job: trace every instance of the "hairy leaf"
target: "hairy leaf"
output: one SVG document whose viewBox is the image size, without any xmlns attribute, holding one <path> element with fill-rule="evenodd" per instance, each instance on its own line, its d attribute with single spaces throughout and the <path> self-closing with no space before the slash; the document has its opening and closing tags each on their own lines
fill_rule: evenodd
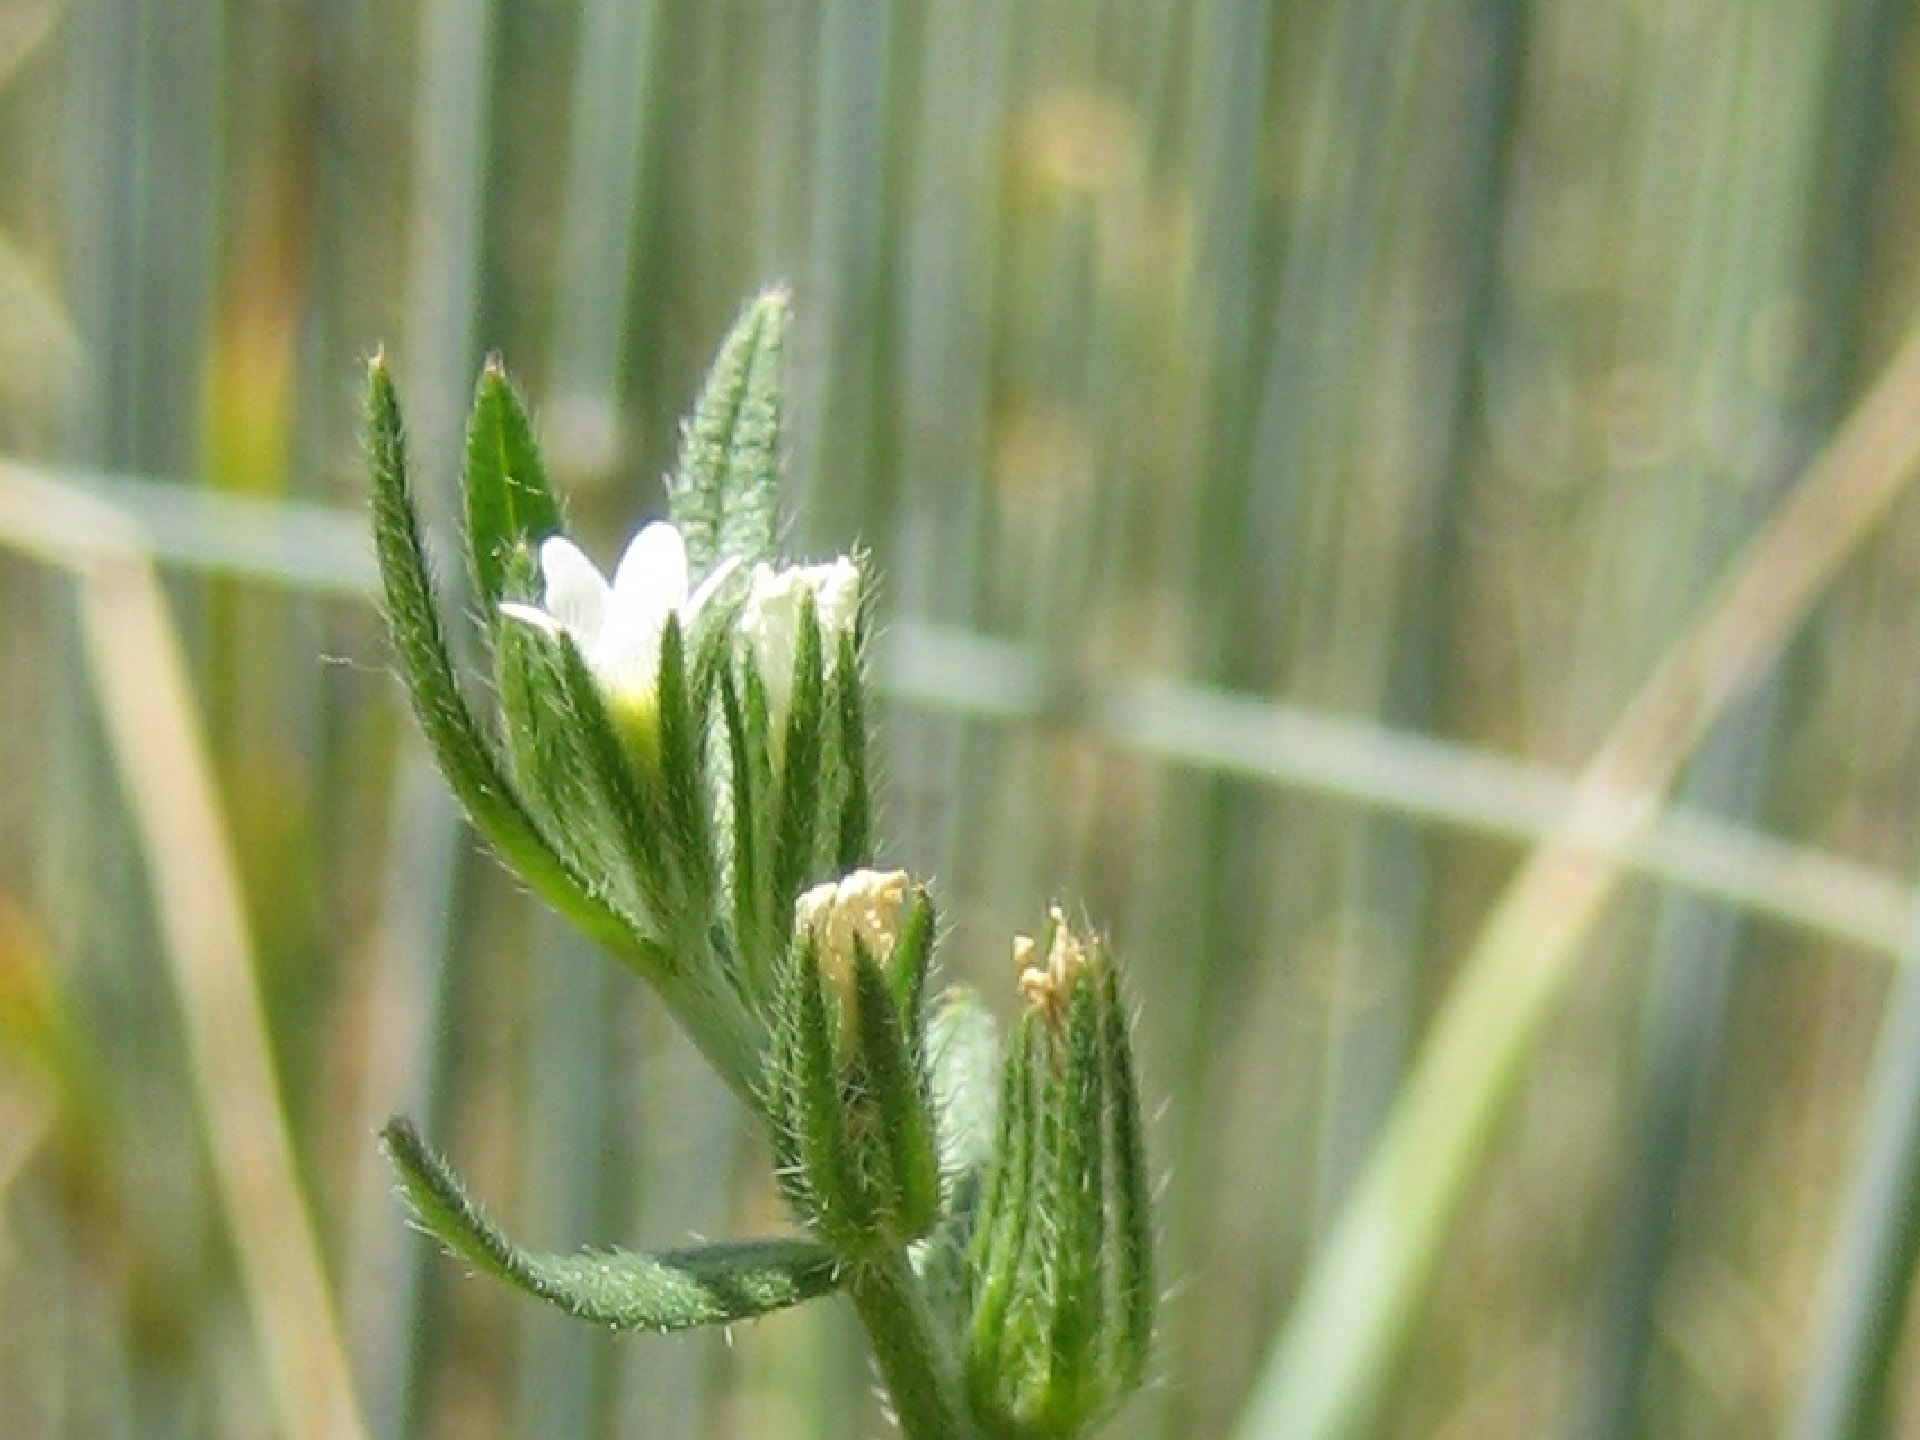
<svg viewBox="0 0 1920 1440">
<path fill-rule="evenodd" d="M 482 1270 L 581 1319 L 619 1329 L 675 1330 L 736 1323 L 794 1305 L 838 1289 L 840 1278 L 832 1253 L 811 1242 L 780 1239 L 725 1243 L 657 1253 L 616 1250 L 562 1254 L 530 1252 L 515 1245 L 471 1196 L 444 1157 L 429 1147 L 409 1120 L 394 1118 L 382 1132 L 383 1141 L 420 1223 L 449 1249 Z"/>
<path fill-rule="evenodd" d="M 669 486 L 670 516 L 686 541 L 692 574 L 702 576 L 727 557 L 749 564 L 772 557 L 777 533 L 777 490 L 781 436 L 781 356 L 789 312 L 786 292 L 769 288 L 750 302 L 721 346 L 683 436 L 678 466 Z"/>
<path fill-rule="evenodd" d="M 477 829 L 547 902 L 606 949 L 645 972 L 660 965 L 658 952 L 546 839 L 513 790 L 501 760 L 473 714 L 454 674 L 409 479 L 398 398 L 383 355 L 369 365 L 367 425 L 373 484 L 373 525 L 388 625 L 416 714 L 443 773 Z"/>
<path fill-rule="evenodd" d="M 509 593 L 510 570 L 516 555 L 531 555 L 540 541 L 563 530 L 562 514 L 547 477 L 527 412 L 497 357 L 490 358 L 481 374 L 467 433 L 464 484 L 468 556 L 478 597 L 490 616 L 501 598 L 520 598 Z"/>
</svg>

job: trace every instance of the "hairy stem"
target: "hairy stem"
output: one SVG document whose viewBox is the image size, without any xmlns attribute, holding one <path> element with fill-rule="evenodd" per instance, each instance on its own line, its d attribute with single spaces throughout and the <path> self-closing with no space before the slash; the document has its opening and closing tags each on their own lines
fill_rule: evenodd
<svg viewBox="0 0 1920 1440">
<path fill-rule="evenodd" d="M 944 1336 L 939 1333 L 923 1291 L 902 1250 L 861 1266 L 854 1271 L 847 1287 L 872 1347 L 905 1440 L 977 1440 L 978 1435 L 965 1406 L 958 1367 Z"/>
</svg>

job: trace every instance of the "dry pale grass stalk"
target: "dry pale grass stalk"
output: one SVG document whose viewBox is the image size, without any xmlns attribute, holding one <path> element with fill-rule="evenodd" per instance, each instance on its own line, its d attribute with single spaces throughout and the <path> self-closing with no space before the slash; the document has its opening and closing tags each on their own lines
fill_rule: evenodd
<svg viewBox="0 0 1920 1440">
<path fill-rule="evenodd" d="M 86 658 L 147 861 L 171 975 L 182 1009 L 191 1069 L 217 1185 L 228 1219 L 282 1433 L 298 1440 L 358 1440 L 366 1434 L 296 1169 L 255 976 L 252 943 L 178 634 L 135 524 L 108 506 L 72 508 L 76 498 L 0 473 L 0 522 L 20 520 L 19 511 L 37 511 L 40 525 L 0 523 L 43 557 L 72 571 L 79 585 Z M 90 534 L 90 545 L 57 544 L 54 535 Z M 64 527 L 47 511 L 64 509 Z"/>
</svg>

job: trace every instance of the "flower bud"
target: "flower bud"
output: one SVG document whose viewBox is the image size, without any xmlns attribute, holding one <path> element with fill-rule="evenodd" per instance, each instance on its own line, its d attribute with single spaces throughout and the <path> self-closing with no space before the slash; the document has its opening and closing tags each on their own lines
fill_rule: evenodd
<svg viewBox="0 0 1920 1440">
<path fill-rule="evenodd" d="M 853 1003 L 855 959 L 861 949 L 884 970 L 896 950 L 903 914 L 909 897 L 908 878 L 904 871 L 880 872 L 864 869 L 853 872 L 840 881 L 822 883 L 803 893 L 795 903 L 795 929 L 811 935 L 823 981 L 849 1012 Z"/>
<path fill-rule="evenodd" d="M 805 892 L 796 904 L 792 945 L 776 980 L 765 1094 L 785 1191 L 797 1210 L 825 1241 L 850 1259 L 900 1246 L 924 1233 L 935 1219 L 939 1196 L 938 1156 L 926 1063 L 922 999 L 932 937 L 932 907 L 924 891 L 911 889 L 904 872 L 861 871 Z"/>
<path fill-rule="evenodd" d="M 1055 906 L 1041 943 L 1022 936 L 1015 943 L 1018 985 L 1028 1004 L 1003 1067 L 997 1150 L 986 1181 L 969 1256 L 972 1304 L 967 1333 L 967 1374 L 973 1405 L 997 1434 L 1038 1437 L 1075 1437 L 1110 1413 L 1141 1381 L 1151 1337 L 1154 1302 L 1150 1208 L 1129 1029 L 1115 970 L 1099 941 L 1075 935 Z"/>
<path fill-rule="evenodd" d="M 845 557 L 828 564 L 777 570 L 762 563 L 753 570 L 732 628 L 734 650 L 718 681 L 726 771 L 725 798 L 735 943 L 754 993 L 765 993 L 765 978 L 788 947 L 795 900 L 822 876 L 847 874 L 872 859 L 866 682 L 858 652 L 859 568 Z"/>
<path fill-rule="evenodd" d="M 858 619 L 860 571 L 851 558 L 841 557 L 829 563 L 778 569 L 763 562 L 754 567 L 737 624 L 766 692 L 774 733 L 778 734 L 795 692 L 802 610 L 810 599 L 822 641 L 821 652 L 829 666 L 838 659 L 841 637 L 852 633 Z"/>
</svg>

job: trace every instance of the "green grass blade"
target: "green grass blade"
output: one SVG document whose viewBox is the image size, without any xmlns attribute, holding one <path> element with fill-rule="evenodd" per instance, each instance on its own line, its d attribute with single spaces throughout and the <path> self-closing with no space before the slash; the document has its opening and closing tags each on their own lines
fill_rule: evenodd
<svg viewBox="0 0 1920 1440">
<path fill-rule="evenodd" d="M 1854 1174 L 1836 1218 L 1825 1300 L 1814 1333 L 1814 1355 L 1791 1435 L 1797 1440 L 1868 1440 L 1886 1433 L 1897 1380 L 1896 1360 L 1920 1262 L 1920 963 L 1920 919 L 1917 915 L 1908 958 L 1890 995 L 1868 1085 Z"/>
</svg>

